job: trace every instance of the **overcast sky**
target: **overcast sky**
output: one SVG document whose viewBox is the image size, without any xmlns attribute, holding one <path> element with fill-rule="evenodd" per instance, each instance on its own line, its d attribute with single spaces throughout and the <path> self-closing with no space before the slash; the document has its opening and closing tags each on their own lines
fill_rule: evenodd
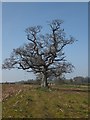
<svg viewBox="0 0 90 120">
<path fill-rule="evenodd" d="M 16 3 L 11 3 L 7 2 L 9 3 L 2 3 L 2 48 L 2 60 L 3 60 L 11 55 L 9 54 L 12 52 L 13 48 L 17 48 L 18 47 L 24 43 L 27 42 L 25 30 L 27 27 L 35 25 L 42 25 L 43 27 L 43 32 L 47 32 L 48 30 L 47 21 L 49 21 L 55 19 L 60 19 L 64 20 L 62 27 L 65 31 L 67 36 L 71 35 L 77 39 L 78 41 L 76 42 L 72 45 L 67 46 L 64 51 L 65 51 L 66 55 L 67 61 L 71 62 L 75 67 L 75 69 L 73 73 L 66 75 L 67 78 L 71 78 L 79 75 L 80 76 L 87 76 L 88 74 L 88 3 L 86 2 L 80 2 L 82 3 L 76 2 L 74 3 L 70 2 L 48 3 L 26 3 L 20 2 L 22 3 L 14 2 Z M 30 73 L 28 73 L 22 70 L 16 70 L 3 70 L 3 81 L 16 81 L 23 80 L 31 78 L 35 78 L 35 75 Z"/>
</svg>

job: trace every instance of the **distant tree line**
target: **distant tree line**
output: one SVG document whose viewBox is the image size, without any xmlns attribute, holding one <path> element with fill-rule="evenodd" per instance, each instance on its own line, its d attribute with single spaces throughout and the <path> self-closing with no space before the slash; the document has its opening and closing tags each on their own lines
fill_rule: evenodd
<svg viewBox="0 0 90 120">
<path fill-rule="evenodd" d="M 63 84 L 77 84 L 75 85 L 80 84 L 89 84 L 90 82 L 90 77 L 77 76 L 73 78 L 67 79 L 63 76 L 61 78 L 61 76 L 57 79 L 53 78 L 49 79 L 51 78 L 48 79 L 48 83 Z M 38 75 L 36 79 L 37 83 L 40 83 L 41 79 L 41 78 L 40 74 L 39 77 Z"/>
<path fill-rule="evenodd" d="M 67 79 L 64 77 L 56 79 L 48 79 L 48 83 L 61 84 L 67 84 L 80 85 L 90 84 L 90 77 L 86 77 L 79 76 L 75 77 L 71 79 Z M 41 77 L 39 76 L 35 78 L 37 79 L 35 80 L 31 79 L 26 81 L 22 80 L 17 82 L 6 82 L 3 84 L 26 84 L 39 85 L 41 84 Z"/>
<path fill-rule="evenodd" d="M 90 77 L 86 77 L 78 76 L 77 77 L 73 77 L 75 78 L 68 80 L 71 82 L 69 83 L 76 84 L 86 84 L 90 83 Z"/>
</svg>

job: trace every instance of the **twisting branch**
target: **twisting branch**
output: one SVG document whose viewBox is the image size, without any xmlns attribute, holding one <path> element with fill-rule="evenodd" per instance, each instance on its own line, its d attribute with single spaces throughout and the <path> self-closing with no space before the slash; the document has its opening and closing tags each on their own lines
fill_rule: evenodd
<svg viewBox="0 0 90 120">
<path fill-rule="evenodd" d="M 47 83 L 47 78 L 48 78 L 53 75 L 54 76 L 60 76 L 64 73 L 67 73 L 72 72 L 73 67 L 74 69 L 73 65 L 67 62 L 66 63 L 65 57 L 66 57 L 64 52 L 63 51 L 64 47 L 75 42 L 76 40 L 72 37 L 68 38 L 67 40 L 66 35 L 64 32 L 64 29 L 61 28 L 61 24 L 64 22 L 61 20 L 56 19 L 51 22 L 49 22 L 49 25 L 51 32 L 47 34 L 43 35 L 40 34 L 42 27 L 40 26 L 36 26 L 27 28 L 25 32 L 27 33 L 27 40 L 29 40 L 29 43 L 23 45 L 23 46 L 16 49 L 13 49 L 13 51 L 10 57 L 11 58 L 5 59 L 3 66 L 2 64 L 3 69 L 9 69 L 16 68 L 26 70 L 29 72 L 29 71 L 33 71 L 35 73 L 42 73 L 43 75 L 42 79 L 43 78 Z"/>
</svg>

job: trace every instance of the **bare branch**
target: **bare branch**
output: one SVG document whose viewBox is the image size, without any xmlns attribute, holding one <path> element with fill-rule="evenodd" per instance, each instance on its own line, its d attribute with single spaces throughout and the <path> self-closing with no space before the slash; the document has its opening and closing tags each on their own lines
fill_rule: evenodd
<svg viewBox="0 0 90 120">
<path fill-rule="evenodd" d="M 49 35 L 49 33 L 44 35 L 40 34 L 42 26 L 36 26 L 27 28 L 25 32 L 27 33 L 27 40 L 29 40 L 29 43 L 25 44 L 22 46 L 16 49 L 13 49 L 13 51 L 11 54 L 10 58 L 6 59 L 5 60 L 3 65 L 2 66 L 3 69 L 10 69 L 15 68 L 20 69 L 27 70 L 27 72 L 41 73 L 43 74 L 43 78 L 46 82 L 48 77 L 53 76 L 58 77 L 56 76 L 61 76 L 62 74 L 72 72 L 72 69 L 75 67 L 70 63 L 66 62 L 65 57 L 66 57 L 64 51 L 63 53 L 63 48 L 68 45 L 71 44 L 72 44 L 76 41 L 71 35 L 70 38 L 66 38 L 66 33 L 65 35 L 64 29 L 61 28 L 61 24 L 64 22 L 61 20 L 56 19 L 51 22 L 49 22 L 50 29 L 51 31 Z"/>
</svg>

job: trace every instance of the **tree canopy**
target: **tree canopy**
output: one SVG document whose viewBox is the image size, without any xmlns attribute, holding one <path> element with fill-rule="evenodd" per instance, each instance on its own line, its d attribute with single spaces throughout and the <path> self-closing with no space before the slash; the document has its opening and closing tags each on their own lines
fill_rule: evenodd
<svg viewBox="0 0 90 120">
<path fill-rule="evenodd" d="M 47 78 L 51 77 L 49 76 L 59 77 L 63 74 L 72 72 L 74 66 L 65 59 L 66 58 L 65 53 L 63 50 L 63 49 L 66 45 L 73 44 L 75 40 L 71 35 L 70 38 L 66 38 L 66 33 L 65 35 L 64 29 L 61 28 L 61 24 L 64 22 L 61 20 L 55 19 L 48 23 L 48 24 L 50 28 L 50 33 L 44 34 L 46 35 L 40 34 L 41 32 L 42 27 L 41 26 L 37 26 L 29 27 L 25 30 L 27 37 L 27 39 L 29 42 L 18 48 L 14 49 L 13 50 L 10 57 L 5 59 L 3 65 L 2 64 L 3 69 L 9 69 L 16 68 L 26 70 L 29 72 L 33 71 L 35 74 L 39 74 L 38 73 L 42 75 L 42 80 L 43 86 L 47 86 Z"/>
</svg>

